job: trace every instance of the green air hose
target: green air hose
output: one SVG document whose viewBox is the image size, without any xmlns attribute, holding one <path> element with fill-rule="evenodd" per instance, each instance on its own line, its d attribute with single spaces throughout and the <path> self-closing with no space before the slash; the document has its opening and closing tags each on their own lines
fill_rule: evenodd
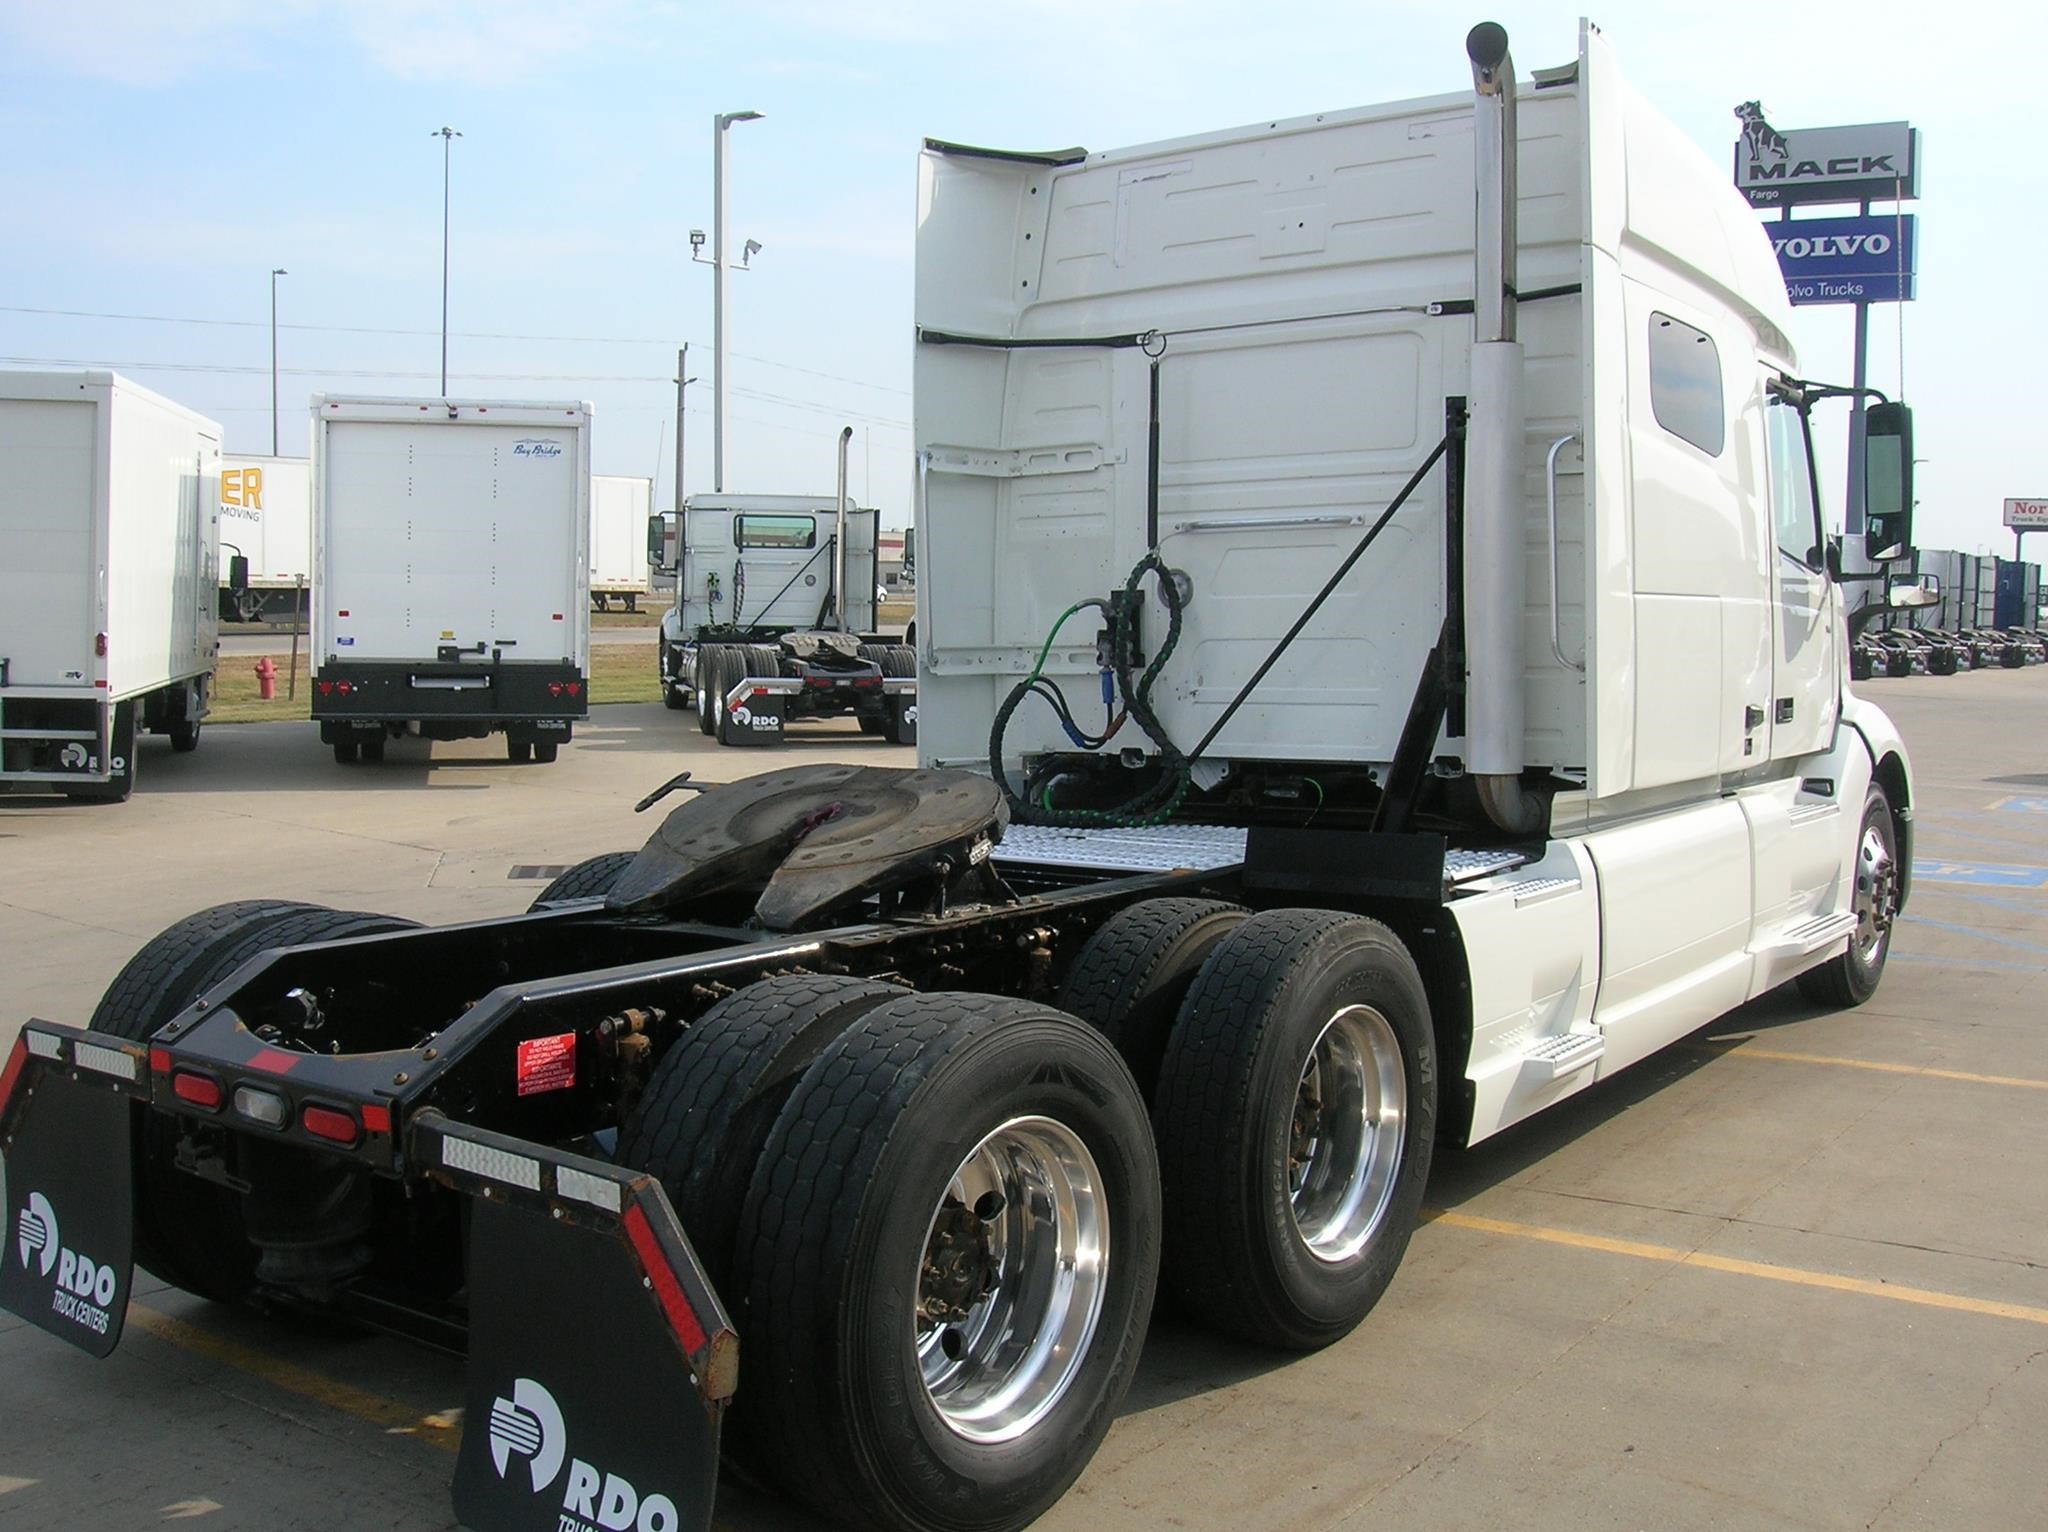
<svg viewBox="0 0 2048 1532">
<path fill-rule="evenodd" d="M 993 719 L 989 747 L 991 776 L 1001 789 L 1018 823 L 1076 827 L 1154 824 L 1168 819 L 1179 807 L 1191 786 L 1186 756 L 1171 741 L 1150 702 L 1153 686 L 1176 647 L 1182 631 L 1183 609 L 1180 592 L 1164 562 L 1152 550 L 1134 566 L 1122 589 L 1127 599 L 1121 606 L 1096 599 L 1079 601 L 1060 615 L 1045 639 L 1031 673 L 1009 692 Z M 1111 664 L 1125 710 L 1159 749 L 1162 771 L 1157 781 L 1109 810 L 1052 807 L 1048 788 L 1044 803 L 1035 803 L 1015 792 L 1003 770 L 1003 743 L 1012 715 L 1037 682 L 1061 627 L 1076 613 L 1091 606 L 1104 608 L 1109 618 Z M 1141 580 L 1150 571 L 1169 614 L 1166 638 L 1142 674 L 1133 680 L 1139 640 L 1129 613 L 1136 613 Z"/>
</svg>

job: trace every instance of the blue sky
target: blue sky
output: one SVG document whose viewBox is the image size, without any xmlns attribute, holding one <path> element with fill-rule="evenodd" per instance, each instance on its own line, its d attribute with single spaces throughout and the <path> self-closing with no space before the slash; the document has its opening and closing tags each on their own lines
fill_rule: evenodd
<svg viewBox="0 0 2048 1532">
<path fill-rule="evenodd" d="M 855 424 L 852 484 L 896 523 L 908 513 L 914 155 L 923 135 L 1012 147 L 1117 146 L 1285 115 L 1468 88 L 1461 37 L 1475 19 L 1503 21 L 1522 71 L 1568 61 L 1576 49 L 1576 7 L 1515 3 L 1465 13 L 1430 4 L 1227 4 L 1206 0 L 1015 0 L 1011 3 L 621 0 L 178 0 L 0 0 L 0 204 L 11 211 L 0 253 L 0 358 L 110 364 L 222 421 L 234 450 L 269 449 L 268 270 L 281 265 L 282 450 L 303 452 L 310 392 L 435 393 L 439 358 L 441 147 L 432 130 L 455 125 L 449 388 L 472 396 L 593 399 L 599 472 L 671 475 L 674 348 L 691 342 L 690 492 L 710 487 L 710 270 L 688 261 L 687 230 L 711 224 L 711 114 L 750 107 L 767 116 L 732 130 L 732 232 L 764 242 L 754 271 L 733 277 L 727 489 L 829 493 L 838 425 Z M 2048 321 L 2029 284 L 2048 230 L 2036 109 L 1996 66 L 1999 39 L 2031 32 L 2031 10 L 1973 5 L 1969 27 L 1936 28 L 1918 7 L 1699 6 L 1636 2 L 1599 17 L 1631 81 L 1719 160 L 1735 139 L 1734 102 L 1758 96 L 1780 128 L 1910 118 L 1925 134 L 1919 303 L 1875 311 L 1871 381 L 1905 391 L 1917 407 L 1923 544 L 2009 552 L 1999 498 L 2048 493 L 2036 378 Z M 1797 336 L 1808 375 L 1848 378 L 1850 311 L 1802 310 Z"/>
</svg>

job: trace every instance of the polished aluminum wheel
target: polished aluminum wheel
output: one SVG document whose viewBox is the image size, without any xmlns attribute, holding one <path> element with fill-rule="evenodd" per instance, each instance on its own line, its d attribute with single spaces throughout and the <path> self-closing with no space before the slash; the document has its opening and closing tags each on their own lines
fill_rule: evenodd
<svg viewBox="0 0 2048 1532">
<path fill-rule="evenodd" d="M 1874 962 L 1889 934 L 1897 906 L 1897 870 L 1894 852 L 1877 824 L 1866 824 L 1858 846 L 1853 911 L 1857 921 L 1856 946 L 1859 959 L 1867 965 Z"/>
<path fill-rule="evenodd" d="M 1072 1129 L 1048 1117 L 1011 1118 L 983 1139 L 959 1165 L 931 1218 L 919 1270 L 913 1339 L 927 1396 L 950 1430 L 974 1442 L 1001 1443 L 1024 1435 L 1054 1408 L 1084 1362 L 1103 1307 L 1108 1276 L 1110 1217 L 1101 1175 L 1087 1147 Z"/>
<path fill-rule="evenodd" d="M 1300 1076 L 1289 1146 L 1290 1200 L 1295 1227 L 1313 1256 L 1335 1264 L 1357 1255 L 1378 1228 L 1391 1199 L 1402 1158 L 1407 1102 L 1406 1079 L 1400 1046 L 1388 1020 L 1372 1006 L 1356 1005 L 1339 1010 L 1325 1025 L 1309 1051 Z"/>
</svg>

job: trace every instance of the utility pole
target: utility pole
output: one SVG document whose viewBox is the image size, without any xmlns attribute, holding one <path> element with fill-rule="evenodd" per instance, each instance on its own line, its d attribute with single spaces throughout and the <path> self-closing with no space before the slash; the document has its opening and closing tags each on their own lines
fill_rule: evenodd
<svg viewBox="0 0 2048 1532">
<path fill-rule="evenodd" d="M 459 131 L 445 125 L 429 135 L 442 137 L 444 144 L 444 195 L 443 250 L 441 294 L 441 347 L 440 394 L 444 400 L 447 396 L 448 283 L 449 275 L 449 211 L 450 155 L 453 137 L 463 136 Z"/>
<path fill-rule="evenodd" d="M 277 317 L 277 278 L 289 274 L 284 268 L 272 268 L 270 275 L 271 314 L 270 319 L 272 401 L 272 457 L 279 454 L 279 409 Z"/>
<path fill-rule="evenodd" d="M 714 115 L 714 201 L 711 264 L 714 270 L 714 493 L 723 491 L 724 408 L 727 386 L 727 358 L 725 338 L 725 276 L 728 265 L 725 209 L 727 186 L 725 144 L 727 129 L 734 123 L 761 119 L 763 114 L 750 110 Z M 758 241 L 747 240 L 739 269 L 750 269 L 751 257 L 762 248 Z M 701 231 L 692 231 L 693 260 L 703 262 Z"/>
</svg>

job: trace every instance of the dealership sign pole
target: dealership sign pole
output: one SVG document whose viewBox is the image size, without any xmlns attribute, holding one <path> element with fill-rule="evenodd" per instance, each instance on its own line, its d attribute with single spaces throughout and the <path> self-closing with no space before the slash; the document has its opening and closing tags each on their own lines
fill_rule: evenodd
<svg viewBox="0 0 2048 1532">
<path fill-rule="evenodd" d="M 1760 103 L 1753 100 L 1734 109 L 1744 128 L 1734 150 L 1735 182 L 1754 208 L 1779 208 L 1781 217 L 1771 235 L 1794 305 L 1849 302 L 1855 305 L 1853 384 L 1859 391 L 1867 386 L 1869 304 L 1912 300 L 1916 233 L 1911 217 L 1870 217 L 1872 200 L 1907 201 L 1919 197 L 1920 134 L 1905 121 L 1778 132 L 1765 119 Z M 1852 403 L 1844 531 L 1850 540 L 1864 528 L 1863 456 L 1865 400 L 1860 392 Z M 1858 202 L 1859 217 L 1794 222 L 1791 209 L 1797 204 Z"/>
</svg>

